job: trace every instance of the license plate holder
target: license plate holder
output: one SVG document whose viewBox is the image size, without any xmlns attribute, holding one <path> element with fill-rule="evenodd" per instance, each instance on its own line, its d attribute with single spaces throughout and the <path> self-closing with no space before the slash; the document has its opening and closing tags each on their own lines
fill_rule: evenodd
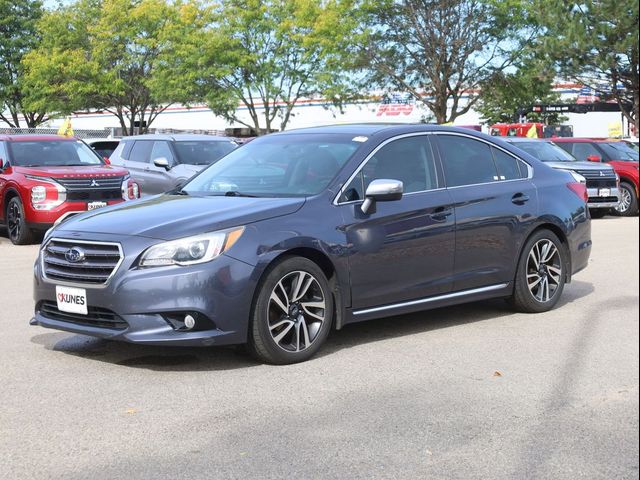
<svg viewBox="0 0 640 480">
<path fill-rule="evenodd" d="M 599 197 L 607 197 L 611 196 L 611 190 L 608 188 L 602 188 L 598 190 L 598 193 Z"/>
<path fill-rule="evenodd" d="M 56 298 L 58 310 L 63 312 L 80 314 L 83 315 L 88 315 L 87 298 L 86 290 L 81 288 L 68 287 L 56 285 Z"/>
<path fill-rule="evenodd" d="M 97 201 L 93 202 L 89 202 L 87 205 L 87 210 L 90 211 L 107 206 L 107 202 L 101 201 Z"/>
</svg>

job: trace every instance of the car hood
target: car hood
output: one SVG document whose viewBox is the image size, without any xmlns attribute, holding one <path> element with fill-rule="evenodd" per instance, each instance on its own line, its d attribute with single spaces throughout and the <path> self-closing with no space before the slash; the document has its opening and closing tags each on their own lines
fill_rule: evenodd
<svg viewBox="0 0 640 480">
<path fill-rule="evenodd" d="M 305 198 L 256 198 L 211 196 L 205 197 L 163 194 L 99 209 L 72 217 L 57 227 L 56 233 L 75 232 L 141 236 L 165 240 L 170 240 L 246 224 L 293 213 L 305 203 Z"/>
<path fill-rule="evenodd" d="M 16 173 L 50 178 L 89 177 L 95 177 L 122 176 L 128 174 L 127 170 L 120 167 L 116 167 L 109 165 L 96 165 L 94 166 L 54 166 L 32 167 L 15 166 L 13 169 Z"/>
<path fill-rule="evenodd" d="M 565 162 L 555 162 L 545 161 L 544 163 L 549 166 L 555 169 L 570 170 L 586 170 L 590 171 L 613 170 L 609 165 L 585 161 Z"/>
</svg>

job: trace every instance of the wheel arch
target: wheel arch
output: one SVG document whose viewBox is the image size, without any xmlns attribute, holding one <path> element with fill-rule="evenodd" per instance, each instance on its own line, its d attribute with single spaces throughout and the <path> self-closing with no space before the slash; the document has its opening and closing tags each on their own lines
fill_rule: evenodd
<svg viewBox="0 0 640 480">
<path fill-rule="evenodd" d="M 16 197 L 20 198 L 20 194 L 14 187 L 9 187 L 4 193 L 2 199 L 3 199 L 1 212 L 2 218 L 6 220 L 6 211 L 10 200 Z"/>
<path fill-rule="evenodd" d="M 260 286 L 268 273 L 283 260 L 290 257 L 300 257 L 308 259 L 317 265 L 324 273 L 330 285 L 334 299 L 334 328 L 338 329 L 342 328 L 345 315 L 345 301 L 342 283 L 338 277 L 338 271 L 334 263 L 326 253 L 316 248 L 305 246 L 297 246 L 280 252 L 268 261 L 267 265 L 262 269 L 256 285 Z M 255 289 L 252 304 L 254 304 L 258 295 L 258 288 Z"/>
<path fill-rule="evenodd" d="M 572 263 L 571 252 L 567 235 L 565 231 L 557 225 L 551 222 L 545 222 L 535 226 L 528 234 L 521 245 L 519 254 L 517 258 L 518 262 L 516 265 L 514 276 L 514 284 L 515 282 L 515 275 L 517 275 L 517 268 L 524 253 L 524 249 L 530 238 L 538 232 L 542 230 L 548 230 L 555 234 L 561 242 L 567 256 L 568 266 L 565 280 L 567 284 L 571 282 Z"/>
</svg>

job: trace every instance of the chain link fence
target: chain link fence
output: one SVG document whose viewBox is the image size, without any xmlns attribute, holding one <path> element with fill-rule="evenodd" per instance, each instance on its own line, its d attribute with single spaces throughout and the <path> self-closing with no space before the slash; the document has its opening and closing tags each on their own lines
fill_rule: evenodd
<svg viewBox="0 0 640 480">
<path fill-rule="evenodd" d="M 107 129 L 74 129 L 74 137 L 84 139 L 91 138 L 114 138 L 114 129 L 111 128 Z M 0 134 L 12 135 L 27 134 L 36 134 L 57 135 L 58 129 L 50 128 L 0 128 Z"/>
</svg>

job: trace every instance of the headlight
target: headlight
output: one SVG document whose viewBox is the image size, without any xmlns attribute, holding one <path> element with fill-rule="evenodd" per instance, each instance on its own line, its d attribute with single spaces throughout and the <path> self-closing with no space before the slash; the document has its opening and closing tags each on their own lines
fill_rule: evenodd
<svg viewBox="0 0 640 480">
<path fill-rule="evenodd" d="M 139 267 L 150 267 L 172 265 L 190 265 L 208 262 L 217 257 L 236 243 L 244 231 L 244 227 L 237 227 L 232 229 L 189 237 L 152 246 L 144 252 L 139 262 Z"/>
<path fill-rule="evenodd" d="M 43 186 L 39 185 L 31 188 L 31 200 L 32 204 L 41 203 L 45 201 L 46 199 L 46 188 Z"/>
</svg>

